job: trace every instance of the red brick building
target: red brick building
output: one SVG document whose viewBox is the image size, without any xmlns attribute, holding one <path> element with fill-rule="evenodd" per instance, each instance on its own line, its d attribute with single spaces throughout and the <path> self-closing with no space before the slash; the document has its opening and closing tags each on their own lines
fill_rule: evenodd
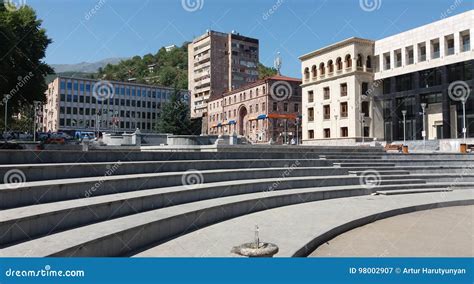
<svg viewBox="0 0 474 284">
<path fill-rule="evenodd" d="M 208 106 L 208 134 L 229 135 L 237 134 L 245 137 L 253 143 L 267 143 L 271 141 L 278 144 L 289 143 L 293 138 L 301 140 L 301 130 L 297 123 L 301 115 L 301 79 L 281 76 L 274 76 L 250 84 L 246 86 L 210 99 Z"/>
</svg>

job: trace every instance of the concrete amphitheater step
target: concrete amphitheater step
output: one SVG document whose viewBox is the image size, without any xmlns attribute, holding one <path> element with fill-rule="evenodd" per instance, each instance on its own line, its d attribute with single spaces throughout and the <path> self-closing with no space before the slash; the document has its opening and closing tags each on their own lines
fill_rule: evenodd
<svg viewBox="0 0 474 284">
<path fill-rule="evenodd" d="M 337 169 L 328 167 L 320 168 L 296 168 L 252 169 L 212 170 L 197 172 L 175 172 L 110 176 L 103 176 L 72 179 L 52 180 L 29 182 L 13 187 L 9 184 L 0 184 L 0 209 L 5 209 L 38 204 L 96 196 L 136 191 L 174 186 L 181 186 L 193 183 L 202 184 L 219 183 L 223 186 L 232 185 L 236 182 L 241 181 L 245 184 L 263 184 L 267 187 L 282 180 L 290 182 L 302 182 L 315 180 L 322 184 L 326 181 L 333 183 L 338 182 L 337 178 L 344 182 L 358 183 L 358 178 L 350 177 L 345 169 Z"/>
<path fill-rule="evenodd" d="M 313 159 L 240 159 L 238 160 L 184 160 L 162 161 L 133 162 L 125 161 L 98 163 L 69 163 L 47 164 L 30 164 L 0 165 L 0 176 L 5 175 L 11 168 L 20 170 L 24 173 L 27 181 L 34 181 L 102 176 L 113 176 L 131 174 L 139 174 L 165 172 L 174 172 L 185 171 L 190 169 L 199 170 L 229 169 L 252 168 L 266 168 L 289 167 L 293 165 L 300 167 L 315 167 L 332 166 L 331 162 L 323 160 Z M 0 182 L 2 184 L 3 178 Z"/>
<path fill-rule="evenodd" d="M 468 206 L 474 204 L 474 190 L 456 190 L 452 192 L 441 193 L 429 193 L 416 195 L 370 196 L 364 196 L 324 200 L 282 207 L 267 210 L 250 214 L 222 222 L 191 232 L 157 245 L 151 246 L 137 253 L 133 257 L 239 257 L 231 252 L 231 247 L 247 242 L 252 239 L 254 227 L 258 223 L 261 241 L 273 243 L 279 245 L 279 252 L 274 257 L 296 257 L 307 256 L 321 245 L 331 241 L 334 237 L 358 227 L 386 218 L 417 211 L 453 206 Z"/>
<path fill-rule="evenodd" d="M 358 186 L 348 186 L 348 187 L 292 189 L 291 191 L 283 191 L 263 192 L 211 199 L 162 208 L 80 227 L 10 246 L 0 250 L 0 257 L 13 256 L 115 256 L 126 255 L 143 248 L 209 225 L 226 220 L 255 212 L 283 206 L 326 199 L 356 196 L 371 194 L 374 190 Z M 474 187 L 474 183 L 457 184 L 461 187 Z M 404 186 L 411 188 L 425 185 L 415 184 Z M 390 187 L 396 189 L 395 185 Z"/>
<path fill-rule="evenodd" d="M 382 170 L 378 169 L 374 169 L 372 170 L 376 170 L 377 173 L 382 176 L 389 175 L 410 175 L 410 171 L 405 170 L 401 170 L 390 168 L 391 169 L 386 169 Z M 348 172 L 350 175 L 354 175 L 358 176 L 362 175 L 367 172 L 367 169 L 362 170 L 360 169 L 356 170 L 348 170 Z"/>
<path fill-rule="evenodd" d="M 360 179 L 346 176 L 337 176 L 335 177 L 309 178 L 299 179 L 295 178 L 260 180 L 247 180 L 231 182 L 223 182 L 211 184 L 205 184 L 192 188 L 180 187 L 161 188 L 101 196 L 35 205 L 11 209 L 2 211 L 0 218 L 0 230 L 6 233 L 0 235 L 0 244 L 7 244 L 58 231 L 135 213 L 197 201 L 228 196 L 255 193 L 276 190 L 291 190 L 295 188 L 337 188 L 343 184 L 342 188 L 360 188 Z M 406 188 L 407 184 L 412 187 L 422 188 L 426 183 L 423 179 L 405 179 L 401 176 L 395 176 L 388 180 L 382 180 L 378 183 L 377 188 L 381 187 L 391 190 Z M 38 223 L 43 224 L 42 226 L 34 226 Z"/>
<path fill-rule="evenodd" d="M 380 191 L 377 191 L 373 194 L 378 195 L 391 195 L 410 194 L 426 193 L 441 192 L 452 192 L 453 190 L 454 189 L 446 188 L 431 188 L 427 189 L 420 189 L 402 190 L 398 190 L 388 191 L 384 190 Z"/>
<path fill-rule="evenodd" d="M 319 158 L 319 155 L 346 156 L 350 155 L 364 157 L 378 156 L 382 157 L 386 153 L 378 151 L 366 151 L 331 149 L 314 148 L 291 150 L 293 148 L 282 148 L 282 150 L 276 150 L 268 151 L 272 148 L 259 148 L 258 151 L 249 151 L 252 150 L 248 147 L 236 152 L 150 152 L 128 151 L 91 151 L 87 152 L 69 151 L 36 151 L 14 150 L 0 150 L 0 164 L 25 164 L 48 163 L 67 163 L 90 162 L 102 162 L 129 161 L 156 161 L 179 160 L 202 160 L 213 159 L 217 160 L 230 159 L 250 159 L 258 157 L 262 159 L 289 159 L 312 158 Z"/>
</svg>

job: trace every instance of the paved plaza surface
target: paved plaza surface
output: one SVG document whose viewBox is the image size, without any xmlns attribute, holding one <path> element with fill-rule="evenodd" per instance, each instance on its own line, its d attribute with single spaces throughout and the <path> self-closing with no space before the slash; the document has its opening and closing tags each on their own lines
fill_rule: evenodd
<svg viewBox="0 0 474 284">
<path fill-rule="evenodd" d="M 176 257 L 199 257 L 220 256 L 229 257 L 234 256 L 230 251 L 232 247 L 253 240 L 255 224 L 259 226 L 261 241 L 278 244 L 280 251 L 275 257 L 287 257 L 292 256 L 299 250 L 315 238 L 333 229 L 358 219 L 379 214 L 391 210 L 395 210 L 400 214 L 404 212 L 399 208 L 464 200 L 468 200 L 472 205 L 474 200 L 474 190 L 465 189 L 444 193 L 431 193 L 385 196 L 365 196 L 333 199 L 282 207 L 251 214 L 216 224 L 187 234 L 143 251 L 134 256 L 141 257 L 157 257 L 161 256 Z M 442 228 L 440 236 L 450 238 L 449 231 L 461 228 L 462 224 L 451 224 L 451 226 Z M 462 231 L 472 232 L 472 224 L 463 213 L 465 225 Z M 464 238 L 463 241 L 468 249 L 472 247 Z M 434 204 L 432 208 L 437 208 Z M 392 230 L 397 230 L 396 226 Z M 453 235 L 457 234 L 453 231 Z"/>
<path fill-rule="evenodd" d="M 473 228 L 474 212 L 474 206 L 456 206 L 451 207 L 428 210 L 405 214 L 377 221 L 352 230 L 337 237 L 322 245 L 309 256 L 315 257 L 421 257 L 474 257 L 474 232 Z"/>
</svg>

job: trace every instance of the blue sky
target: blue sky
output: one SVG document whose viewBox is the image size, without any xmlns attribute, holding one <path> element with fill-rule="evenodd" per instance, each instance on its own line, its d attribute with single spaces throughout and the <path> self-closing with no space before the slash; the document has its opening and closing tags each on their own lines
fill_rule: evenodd
<svg viewBox="0 0 474 284">
<path fill-rule="evenodd" d="M 438 20 L 445 15 L 455 15 L 474 8 L 474 0 L 223 0 L 26 0 L 27 4 L 33 7 L 41 18 L 49 36 L 54 42 L 47 50 L 46 62 L 51 64 L 66 63 L 92 62 L 111 57 L 126 57 L 156 53 L 160 47 L 173 44 L 180 45 L 184 42 L 188 41 L 210 29 L 226 32 L 234 30 L 242 34 L 260 39 L 260 61 L 267 65 L 273 65 L 273 60 L 277 52 L 281 52 L 283 60 L 282 74 L 286 75 L 300 77 L 300 64 L 298 57 L 303 54 L 349 37 L 355 36 L 372 39 L 379 39 Z M 196 4 L 201 8 L 191 12 Z"/>
</svg>

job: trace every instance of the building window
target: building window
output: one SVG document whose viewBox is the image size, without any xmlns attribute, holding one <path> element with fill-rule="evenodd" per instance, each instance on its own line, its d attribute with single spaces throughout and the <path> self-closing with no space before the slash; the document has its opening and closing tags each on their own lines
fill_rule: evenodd
<svg viewBox="0 0 474 284">
<path fill-rule="evenodd" d="M 449 56 L 449 55 L 453 55 L 455 51 L 454 48 L 454 37 L 453 35 L 449 35 L 445 37 L 445 54 Z"/>
<path fill-rule="evenodd" d="M 341 137 L 348 137 L 348 127 L 341 127 L 340 132 Z"/>
<path fill-rule="evenodd" d="M 309 68 L 305 68 L 304 71 L 304 76 L 305 80 L 309 80 L 310 73 L 309 72 Z"/>
<path fill-rule="evenodd" d="M 352 68 L 352 59 L 350 54 L 346 55 L 345 59 L 346 69 L 348 69 Z"/>
<path fill-rule="evenodd" d="M 371 57 L 369 56 L 367 56 L 366 63 L 366 67 L 367 69 L 371 69 L 372 68 Z"/>
<path fill-rule="evenodd" d="M 383 57 L 384 57 L 384 70 L 390 70 L 391 68 L 391 64 L 390 53 L 385 53 Z"/>
<path fill-rule="evenodd" d="M 310 139 L 314 139 L 314 130 L 309 130 L 308 133 L 308 138 Z"/>
<path fill-rule="evenodd" d="M 358 68 L 362 68 L 363 67 L 362 56 L 363 55 L 359 54 L 357 56 L 356 64 Z"/>
<path fill-rule="evenodd" d="M 327 128 L 323 130 L 324 134 L 324 138 L 330 138 L 331 136 L 331 132 L 329 128 Z"/>
<path fill-rule="evenodd" d="M 263 101 L 262 106 L 262 111 L 266 112 L 264 111 L 266 111 L 265 107 L 265 103 Z"/>
<path fill-rule="evenodd" d="M 361 95 L 365 95 L 367 96 L 369 95 L 368 92 L 368 88 L 369 84 L 367 82 L 363 82 L 361 85 Z"/>
<path fill-rule="evenodd" d="M 469 30 L 461 33 L 461 51 L 464 52 L 469 51 L 470 49 L 470 37 Z"/>
<path fill-rule="evenodd" d="M 362 111 L 362 112 L 364 115 L 364 117 L 369 117 L 369 102 L 365 101 L 363 102 L 362 103 L 362 107 L 361 105 Z"/>
<path fill-rule="evenodd" d="M 434 59 L 439 58 L 440 56 L 440 47 L 439 40 L 437 39 L 433 39 L 435 40 L 431 40 L 431 58 Z"/>
<path fill-rule="evenodd" d="M 329 87 L 325 87 L 323 90 L 324 98 L 324 100 L 329 100 L 330 98 L 330 89 Z"/>
<path fill-rule="evenodd" d="M 426 47 L 425 43 L 419 43 L 418 46 L 418 60 L 419 62 L 423 62 L 426 61 Z"/>
<path fill-rule="evenodd" d="M 325 67 L 324 63 L 320 63 L 319 70 L 320 75 L 325 75 Z"/>
<path fill-rule="evenodd" d="M 288 112 L 288 103 L 284 103 L 283 107 L 283 111 L 286 112 Z"/>
<path fill-rule="evenodd" d="M 402 65 L 402 54 L 400 49 L 395 51 L 395 67 L 401 67 Z"/>
<path fill-rule="evenodd" d="M 308 91 L 308 103 L 310 103 L 314 102 L 314 92 L 312 91 Z"/>
<path fill-rule="evenodd" d="M 315 78 L 317 77 L 317 69 L 316 65 L 313 65 L 312 68 L 312 77 Z"/>
<path fill-rule="evenodd" d="M 327 64 L 328 64 L 328 71 L 329 73 L 333 73 L 334 69 L 333 61 L 331 60 L 329 60 Z"/>
<path fill-rule="evenodd" d="M 340 114 L 341 118 L 347 118 L 348 114 L 348 104 L 347 102 L 344 102 L 340 103 Z"/>
<path fill-rule="evenodd" d="M 259 110 L 259 106 L 257 103 L 255 106 L 255 110 L 258 114 Z M 230 116 L 230 112 L 229 110 L 229 114 Z"/>
<path fill-rule="evenodd" d="M 299 105 L 300 104 L 296 103 L 294 105 L 294 112 L 299 112 Z"/>
<path fill-rule="evenodd" d="M 405 51 L 406 53 L 406 61 L 407 65 L 410 65 L 414 63 L 414 54 L 413 47 L 409 46 L 411 47 L 406 47 Z"/>
<path fill-rule="evenodd" d="M 323 111 L 324 119 L 330 119 L 330 105 L 324 105 L 323 107 Z"/>
<path fill-rule="evenodd" d="M 314 108 L 308 108 L 308 120 L 309 122 L 313 122 L 314 120 Z"/>
<path fill-rule="evenodd" d="M 277 102 L 273 102 L 273 111 L 278 111 L 278 103 Z"/>
<path fill-rule="evenodd" d="M 342 70 L 343 66 L 342 60 L 341 57 L 338 57 L 336 60 L 336 67 L 338 71 Z"/>
<path fill-rule="evenodd" d="M 340 96 L 343 97 L 347 96 L 347 85 L 348 84 L 344 83 L 340 85 Z"/>
</svg>

